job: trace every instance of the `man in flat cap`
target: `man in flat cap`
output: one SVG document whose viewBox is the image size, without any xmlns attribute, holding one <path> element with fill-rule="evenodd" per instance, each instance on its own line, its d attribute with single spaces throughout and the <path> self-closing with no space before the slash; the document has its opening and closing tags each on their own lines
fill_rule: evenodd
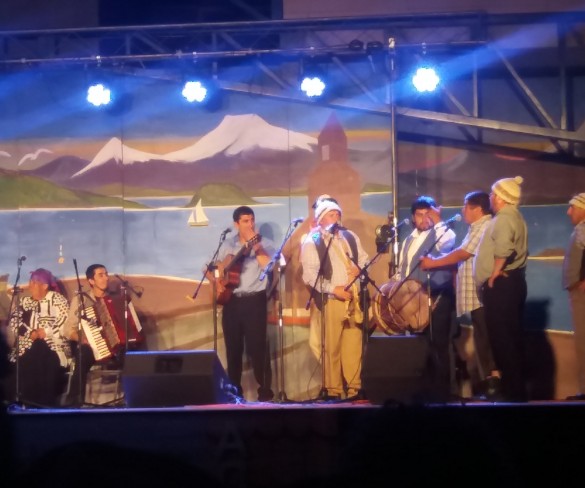
<svg viewBox="0 0 585 488">
<path fill-rule="evenodd" d="M 578 378 L 579 392 L 568 399 L 585 400 L 585 193 L 580 193 L 572 198 L 569 202 L 569 207 L 567 213 L 574 227 L 564 258 L 563 265 L 562 284 L 569 294 L 570 307 L 574 332 L 574 338 L 576 349 L 578 369 Z"/>
</svg>

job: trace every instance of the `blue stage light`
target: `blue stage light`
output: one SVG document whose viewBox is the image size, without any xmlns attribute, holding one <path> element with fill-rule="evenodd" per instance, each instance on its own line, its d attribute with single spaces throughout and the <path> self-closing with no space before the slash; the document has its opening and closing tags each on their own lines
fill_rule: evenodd
<svg viewBox="0 0 585 488">
<path fill-rule="evenodd" d="M 440 82 L 440 78 L 433 67 L 419 67 L 416 72 L 412 79 L 412 82 L 418 92 L 431 92 L 435 91 Z"/>
<path fill-rule="evenodd" d="M 105 85 L 101 83 L 97 83 L 89 87 L 87 93 L 87 101 L 96 107 L 104 106 L 109 104 L 112 99 L 112 94 L 110 89 Z"/>
<path fill-rule="evenodd" d="M 307 76 L 302 79 L 300 87 L 307 97 L 314 98 L 322 96 L 326 88 L 326 84 L 324 83 L 322 79 L 317 76 L 312 77 Z"/>
<path fill-rule="evenodd" d="M 198 81 L 187 81 L 184 86 L 182 92 L 183 97 L 190 103 L 196 102 L 201 103 L 205 100 L 208 94 L 208 90 L 202 82 Z"/>
</svg>

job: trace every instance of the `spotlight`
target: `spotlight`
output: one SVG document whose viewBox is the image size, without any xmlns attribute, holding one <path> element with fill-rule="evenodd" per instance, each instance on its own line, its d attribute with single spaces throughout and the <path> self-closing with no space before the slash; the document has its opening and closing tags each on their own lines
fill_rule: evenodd
<svg viewBox="0 0 585 488">
<path fill-rule="evenodd" d="M 326 85 L 320 77 L 316 75 L 314 76 L 308 75 L 303 77 L 300 87 L 301 91 L 303 91 L 307 97 L 312 98 L 317 98 L 322 96 L 326 89 Z"/>
<path fill-rule="evenodd" d="M 101 83 L 97 83 L 90 86 L 87 91 L 87 96 L 86 98 L 88 102 L 96 107 L 104 106 L 109 104 L 112 99 L 112 94 L 110 89 L 108 86 Z"/>
<path fill-rule="evenodd" d="M 209 91 L 207 87 L 200 81 L 187 81 L 184 85 L 183 89 L 181 93 L 186 100 L 191 103 L 196 102 L 201 103 L 205 101 L 207 97 Z"/>
<path fill-rule="evenodd" d="M 416 72 L 412 79 L 412 82 L 418 92 L 432 92 L 436 89 L 440 82 L 440 78 L 433 67 L 419 67 Z"/>
</svg>

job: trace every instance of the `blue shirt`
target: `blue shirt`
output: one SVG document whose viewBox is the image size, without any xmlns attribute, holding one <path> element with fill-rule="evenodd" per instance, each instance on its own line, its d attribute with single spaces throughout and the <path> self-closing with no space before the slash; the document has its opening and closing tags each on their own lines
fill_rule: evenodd
<svg viewBox="0 0 585 488">
<path fill-rule="evenodd" d="M 240 277 L 240 283 L 233 291 L 236 295 L 242 293 L 252 293 L 266 290 L 269 281 L 268 278 L 261 281 L 259 279 L 263 269 L 258 262 L 255 251 L 252 249 L 248 255 L 242 257 L 242 271 Z M 244 245 L 240 242 L 239 233 L 225 240 L 220 249 L 218 256 L 218 261 L 223 262 L 225 266 L 231 262 L 231 258 L 226 260 L 227 255 L 236 255 Z M 269 239 L 263 237 L 261 241 L 262 246 L 269 259 L 273 256 L 275 249 L 273 242 Z"/>
</svg>

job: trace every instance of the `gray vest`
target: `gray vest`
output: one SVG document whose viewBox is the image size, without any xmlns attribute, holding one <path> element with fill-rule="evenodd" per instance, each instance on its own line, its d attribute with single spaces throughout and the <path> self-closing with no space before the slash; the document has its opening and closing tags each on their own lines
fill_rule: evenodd
<svg viewBox="0 0 585 488">
<path fill-rule="evenodd" d="M 453 275 L 451 271 L 445 270 L 432 270 L 430 273 L 430 279 L 431 293 L 437 293 L 444 290 L 453 288 Z M 431 246 L 437 240 L 436 230 L 432 227 L 426 238 L 412 258 L 410 269 L 412 270 L 421 257 L 428 254 L 427 252 Z M 409 277 L 409 279 L 413 279 L 418 281 L 424 285 L 427 283 L 427 271 L 423 271 L 419 266 Z M 439 257 L 441 254 L 435 246 L 431 252 L 427 255 L 434 257 Z M 407 276 L 402 276 L 403 280 Z"/>
<path fill-rule="evenodd" d="M 576 283 L 585 279 L 585 250 L 581 249 L 577 245 L 577 228 L 575 228 L 572 234 L 567 248 L 565 254 L 563 263 L 562 284 L 563 288 L 567 289 Z"/>
<path fill-rule="evenodd" d="M 326 280 L 330 280 L 332 276 L 332 266 L 329 254 L 325 257 L 325 254 L 327 247 L 320 232 L 315 232 L 312 237 L 316 247 L 323 271 L 323 278 Z M 353 235 L 348 230 L 339 230 L 348 243 L 351 251 L 353 260 L 358 261 L 358 256 L 357 244 Z M 315 290 L 313 297 L 316 305 L 319 310 L 321 310 L 322 304 L 322 297 L 321 293 Z M 327 294 L 323 294 L 324 302 L 327 302 Z"/>
</svg>

